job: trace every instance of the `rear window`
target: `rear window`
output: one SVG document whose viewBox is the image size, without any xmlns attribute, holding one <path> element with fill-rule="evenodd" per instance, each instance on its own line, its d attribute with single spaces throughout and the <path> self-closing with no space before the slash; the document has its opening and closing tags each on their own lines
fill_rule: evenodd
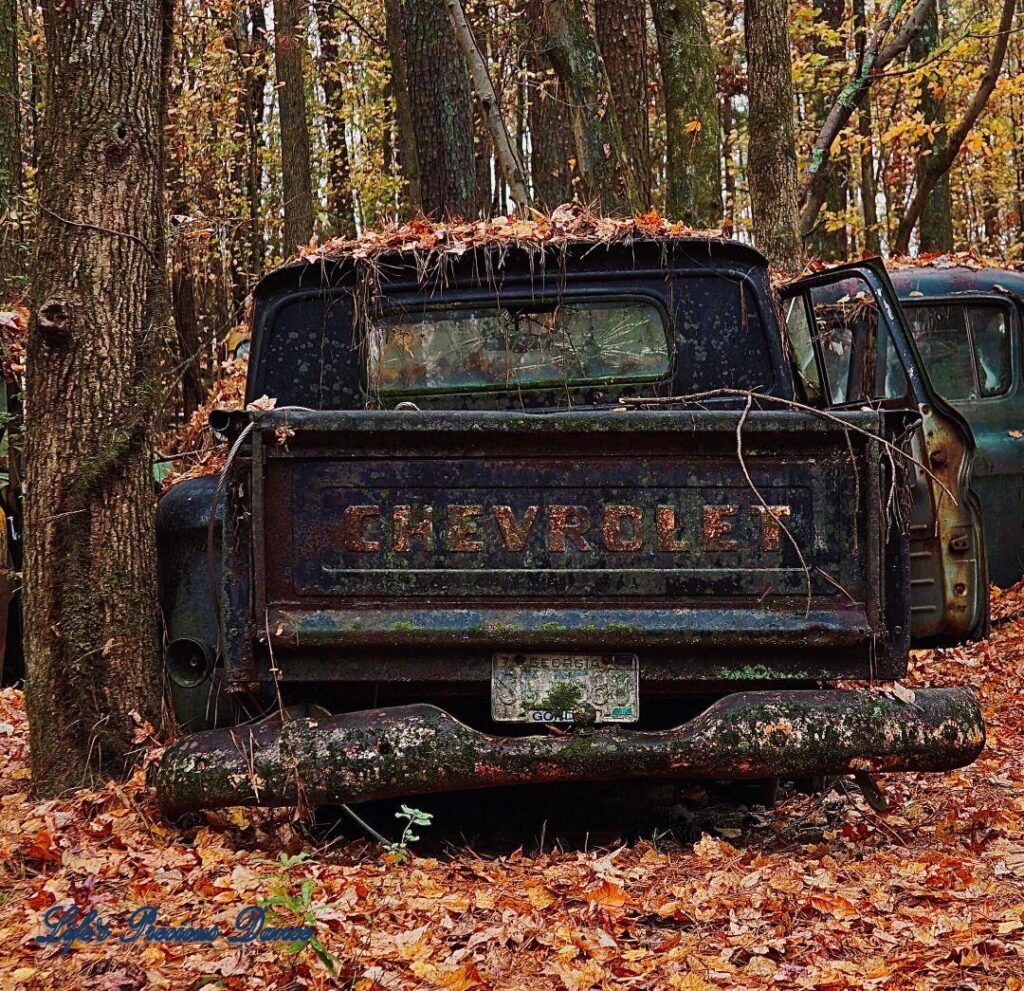
<svg viewBox="0 0 1024 991">
<path fill-rule="evenodd" d="M 1010 341 L 1005 310 L 1000 306 L 972 303 L 957 304 L 916 304 L 907 307 L 912 332 L 933 386 L 947 400 L 960 401 L 1000 395 L 1009 389 L 1011 373 Z"/>
<path fill-rule="evenodd" d="M 444 392 L 532 387 L 574 386 L 612 382 L 656 380 L 670 372 L 669 338 L 662 310 L 648 301 L 604 301 L 563 302 L 550 308 L 490 307 L 431 308 L 414 313 L 392 314 L 373 320 L 368 333 L 367 375 L 370 394 Z"/>
</svg>

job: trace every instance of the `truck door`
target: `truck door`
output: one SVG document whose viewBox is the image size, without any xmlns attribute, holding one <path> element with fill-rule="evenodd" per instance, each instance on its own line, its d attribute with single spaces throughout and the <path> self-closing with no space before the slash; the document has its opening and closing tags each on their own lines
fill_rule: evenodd
<svg viewBox="0 0 1024 991">
<path fill-rule="evenodd" d="M 971 484 L 983 506 L 990 580 L 1003 588 L 1018 581 L 1024 572 L 1024 451 L 1019 429 L 1024 419 L 1024 384 L 1021 380 L 1020 331 L 1024 300 L 1009 292 L 957 291 L 947 294 L 904 299 L 902 305 L 925 368 L 935 389 L 967 419 L 977 446 Z"/>
<path fill-rule="evenodd" d="M 874 260 L 836 267 L 785 285 L 780 292 L 795 374 L 809 404 L 827 408 L 876 407 L 917 409 L 922 421 L 910 444 L 914 459 L 929 470 L 912 464 L 912 508 L 909 523 L 912 636 L 915 643 L 953 643 L 986 635 L 988 628 L 988 581 L 979 502 L 969 486 L 975 444 L 965 420 L 935 392 L 925 372 L 904 315 L 881 261 Z"/>
</svg>

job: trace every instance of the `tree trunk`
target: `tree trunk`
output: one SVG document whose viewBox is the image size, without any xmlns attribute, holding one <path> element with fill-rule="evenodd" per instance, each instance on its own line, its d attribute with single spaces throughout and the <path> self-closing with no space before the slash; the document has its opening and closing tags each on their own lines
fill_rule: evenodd
<svg viewBox="0 0 1024 991">
<path fill-rule="evenodd" d="M 474 157 L 472 97 L 466 65 L 456 43 L 443 0 L 406 0 L 405 46 L 408 94 L 419 165 L 422 206 L 424 212 L 435 217 L 472 216 L 476 210 L 476 177 Z"/>
<path fill-rule="evenodd" d="M 859 111 L 858 124 L 858 133 L 861 140 L 860 159 L 860 181 L 863 219 L 865 236 L 865 254 L 872 256 L 881 255 L 881 243 L 877 210 L 877 187 L 874 168 L 873 137 L 870 94 L 866 95 Z"/>
<path fill-rule="evenodd" d="M 717 68 L 716 88 L 720 97 L 720 127 L 722 150 L 722 174 L 724 194 L 724 211 L 723 230 L 732 233 L 736 225 L 737 192 L 736 177 L 736 150 L 738 114 L 736 102 L 738 97 L 745 98 L 745 79 L 742 72 L 744 65 L 740 63 L 740 53 L 736 52 Z M 726 0 L 723 11 L 724 20 L 721 30 L 730 34 L 734 29 L 740 9 L 739 0 Z"/>
<path fill-rule="evenodd" d="M 28 338 L 26 521 L 27 700 L 34 785 L 44 794 L 54 795 L 101 775 L 120 774 L 135 751 L 133 713 L 159 724 L 160 676 L 156 615 L 152 484 L 148 436 L 159 400 L 158 351 L 166 317 L 162 208 L 163 68 L 164 16 L 161 0 L 96 0 L 88 5 L 54 2 L 43 4 L 48 63 L 39 190 L 39 216 L 32 291 L 34 313 Z"/>
<path fill-rule="evenodd" d="M 263 0 L 249 0 L 249 59 L 251 68 L 245 93 L 246 153 L 246 174 L 245 181 L 247 206 L 248 246 L 248 271 L 254 279 L 262 272 L 266 248 L 264 235 L 265 221 L 262 203 L 263 167 L 261 155 L 264 140 L 263 125 L 265 114 L 264 98 L 268 74 L 266 28 L 266 21 Z"/>
<path fill-rule="evenodd" d="M 406 53 L 405 18 L 401 0 L 384 0 L 387 44 L 392 73 L 391 86 L 396 112 L 396 127 L 398 135 L 399 163 L 406 181 L 406 198 L 411 208 L 411 212 L 422 211 L 423 207 L 419 161 L 409 91 Z"/>
<path fill-rule="evenodd" d="M 701 0 L 651 0 L 658 42 L 665 107 L 667 156 L 666 171 L 666 212 L 671 219 L 680 219 L 696 227 L 712 227 L 721 223 L 723 211 L 721 191 L 721 134 L 717 102 L 715 66 Z"/>
<path fill-rule="evenodd" d="M 626 153 L 607 74 L 597 46 L 594 34 L 581 0 L 535 0 L 533 8 L 541 26 L 543 50 L 560 78 L 568 111 L 571 115 L 578 170 L 584 198 L 592 202 L 604 213 L 629 213 L 639 209 L 641 205 Z"/>
<path fill-rule="evenodd" d="M 793 97 L 788 17 L 788 0 L 747 0 L 744 27 L 749 73 L 749 114 L 748 177 L 755 243 L 773 265 L 786 272 L 798 272 L 802 265 L 797 206 L 797 169 L 794 128 Z"/>
<path fill-rule="evenodd" d="M 0 309 L 24 288 L 24 257 L 19 216 L 22 179 L 20 120 L 21 112 L 18 73 L 17 9 L 16 0 L 0 0 Z"/>
<path fill-rule="evenodd" d="M 872 256 L 881 255 L 881 243 L 877 211 L 877 185 L 875 175 L 871 94 L 869 90 L 864 95 L 858 109 L 857 125 L 860 142 L 860 185 L 862 212 L 865 235 L 865 254 Z M 858 62 L 863 59 L 867 39 L 865 0 L 854 0 L 854 25 Z"/>
<path fill-rule="evenodd" d="M 1024 238 L 1024 157 L 1021 153 L 1021 143 L 1024 136 L 1024 122 L 1020 105 L 1015 95 L 1011 93 L 1009 99 L 1009 114 L 1012 161 L 1016 182 L 1013 194 L 1015 203 L 1016 227 L 1019 239 Z M 1019 56 L 1013 59 L 1009 71 L 1015 76 L 1019 76 L 1024 70 L 1024 66 Z"/>
<path fill-rule="evenodd" d="M 456 38 L 466 60 L 473 86 L 478 98 L 481 115 L 485 123 L 499 168 L 517 209 L 524 213 L 529 205 L 530 199 L 523 170 L 501 113 L 501 108 L 490 78 L 488 69 L 478 48 L 460 0 L 445 0 Z"/>
<path fill-rule="evenodd" d="M 987 253 L 996 254 L 1000 252 L 999 239 L 1002 232 L 1000 220 L 999 203 L 999 198 L 994 189 L 990 177 L 985 178 L 981 192 L 982 204 L 982 217 Z M 924 215 L 922 215 L 922 226 L 924 222 Z"/>
<path fill-rule="evenodd" d="M 527 112 L 527 121 L 530 138 L 530 169 L 534 198 L 540 208 L 549 211 L 571 200 L 573 195 L 572 169 L 570 161 L 576 154 L 571 128 L 566 125 L 566 112 L 563 88 L 543 50 L 540 28 L 535 16 L 527 16 L 524 26 L 528 33 L 525 44 L 526 62 L 529 81 L 529 100 Z M 535 14 L 535 9 L 528 6 L 528 15 Z"/>
<path fill-rule="evenodd" d="M 223 31 L 235 59 L 236 84 L 238 92 L 232 146 L 230 196 L 235 197 L 243 206 L 245 219 L 229 237 L 230 278 L 227 283 L 236 322 L 244 307 L 244 302 L 262 269 L 264 250 L 263 242 L 264 220 L 262 213 L 260 152 L 262 145 L 263 102 L 267 73 L 266 58 L 265 19 L 261 1 L 253 0 L 247 4 L 233 5 L 224 22 Z M 182 191 L 178 182 L 174 199 L 181 197 Z M 180 210 L 188 212 L 187 197 Z"/>
<path fill-rule="evenodd" d="M 474 170 L 476 189 L 476 200 L 474 212 L 481 217 L 496 216 L 501 210 L 500 198 L 504 190 L 499 170 L 496 183 L 492 184 L 491 162 L 492 158 L 492 143 L 483 110 L 477 98 L 473 99 L 473 126 Z"/>
<path fill-rule="evenodd" d="M 915 192 L 900 220 L 894 244 L 894 253 L 907 254 L 911 234 L 937 184 L 948 172 L 965 140 L 984 109 L 1000 75 L 1008 44 L 1016 7 L 1016 0 L 1003 0 L 1001 15 L 987 68 L 971 101 L 961 117 L 948 133 L 948 141 L 943 147 L 921 160 Z"/>
<path fill-rule="evenodd" d="M 938 180 L 922 211 L 919 232 L 920 250 L 926 252 L 947 252 L 953 250 L 952 196 L 949 176 L 946 172 Z M 922 165 L 928 155 L 941 152 L 947 142 L 945 101 L 934 94 L 934 82 L 926 77 L 921 84 L 921 94 L 918 106 L 925 124 L 933 129 L 932 137 L 924 136 L 919 145 L 919 155 L 917 163 L 917 182 L 921 182 L 923 175 Z M 910 59 L 915 62 L 924 62 L 940 43 L 939 15 L 937 5 L 931 7 L 920 34 L 910 45 Z"/>
<path fill-rule="evenodd" d="M 338 62 L 340 31 L 337 14 L 332 8 L 331 0 L 316 0 L 317 23 L 320 43 L 321 81 L 324 93 L 325 107 L 324 131 L 329 163 L 329 190 L 327 198 L 328 215 L 333 233 L 352 238 L 356 233 L 355 208 L 352 190 L 350 158 L 343 109 L 343 89 Z"/>
<path fill-rule="evenodd" d="M 597 42 L 605 65 L 631 171 L 635 180 L 641 205 L 646 208 L 652 207 L 652 165 L 647 103 L 648 99 L 648 66 L 647 17 L 645 0 L 597 0 L 595 7 L 595 22 Z"/>
<path fill-rule="evenodd" d="M 287 257 L 310 241 L 314 226 L 314 216 L 310 156 L 310 138 L 306 114 L 305 79 L 306 43 L 305 32 L 306 10 L 305 0 L 274 0 L 275 24 L 275 58 L 281 139 L 282 189 L 284 202 L 283 253 Z"/>
<path fill-rule="evenodd" d="M 817 76 L 811 101 L 819 126 L 829 110 L 824 94 L 831 88 L 828 83 L 835 73 L 835 66 L 845 66 L 845 49 L 843 45 L 832 43 L 832 35 L 843 28 L 845 17 L 845 0 L 821 0 L 821 19 L 829 29 L 829 34 L 815 43 L 815 53 L 825 59 L 824 66 L 832 69 Z M 849 249 L 845 224 L 829 231 L 827 223 L 818 223 L 810 238 L 809 253 L 818 259 L 833 261 L 845 259 Z M 833 217 L 844 215 L 847 207 L 847 190 L 850 161 L 845 153 L 833 165 L 830 171 L 824 206 Z"/>
</svg>

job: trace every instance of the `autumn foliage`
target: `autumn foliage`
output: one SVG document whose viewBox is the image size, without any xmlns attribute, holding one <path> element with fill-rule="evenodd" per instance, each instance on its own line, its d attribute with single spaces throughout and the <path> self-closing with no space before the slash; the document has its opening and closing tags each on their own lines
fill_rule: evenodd
<svg viewBox="0 0 1024 991">
<path fill-rule="evenodd" d="M 981 691 L 988 728 L 988 747 L 976 764 L 948 775 L 897 775 L 883 781 L 893 810 L 875 814 L 854 794 L 811 797 L 793 794 L 769 813 L 705 815 L 699 838 L 661 834 L 652 842 L 559 848 L 553 836 L 539 852 L 536 835 L 524 835 L 496 854 L 481 855 L 463 844 L 435 856 L 394 857 L 370 842 L 312 842 L 307 824 L 266 812 L 208 814 L 185 829 L 161 821 L 141 768 L 130 782 L 38 804 L 27 795 L 26 727 L 20 691 L 0 694 L 0 754 L 7 770 L 0 799 L 1 985 L 4 989 L 309 988 L 587 989 L 626 988 L 707 991 L 717 988 L 1021 990 L 1024 978 L 1024 586 L 994 596 L 992 638 L 981 645 L 915 654 L 909 685 L 973 683 Z M 162 924 L 229 925 L 242 906 L 277 896 L 281 924 L 292 924 L 304 884 L 323 956 L 308 947 L 291 954 L 281 945 L 76 944 L 69 953 L 35 944 L 46 909 L 71 903 L 98 911 L 115 932 L 124 931 L 130 912 L 145 904 L 158 905 Z M 151 763 L 160 754 L 145 725 L 136 734 Z M 455 838 L 458 824 L 435 824 Z"/>
</svg>

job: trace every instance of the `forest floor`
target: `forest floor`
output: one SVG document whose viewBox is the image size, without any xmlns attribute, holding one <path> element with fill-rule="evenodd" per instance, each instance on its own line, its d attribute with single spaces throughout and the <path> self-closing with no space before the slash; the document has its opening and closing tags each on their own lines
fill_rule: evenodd
<svg viewBox="0 0 1024 991">
<path fill-rule="evenodd" d="M 790 793 L 773 809 L 716 804 L 699 788 L 671 810 L 672 829 L 612 843 L 591 832 L 588 806 L 573 803 L 567 814 L 580 827 L 570 839 L 542 826 L 520 827 L 524 793 L 496 793 L 462 802 L 499 825 L 483 844 L 466 838 L 457 805 L 448 804 L 408 852 L 390 852 L 366 840 L 343 839 L 279 812 L 208 814 L 186 830 L 162 822 L 141 771 L 132 781 L 41 803 L 28 796 L 27 735 L 21 692 L 0 692 L 0 988 L 130 990 L 149 988 L 447 988 L 567 989 L 622 988 L 709 991 L 716 988 L 1024 989 L 1024 589 L 996 595 L 992 639 L 969 648 L 916 653 L 908 685 L 972 683 L 981 691 L 988 728 L 988 748 L 973 766 L 948 775 L 892 775 L 884 780 L 892 811 L 873 813 L 858 795 L 806 796 Z M 229 942 L 240 909 L 267 901 L 277 926 L 310 925 L 316 943 Z M 154 906 L 160 926 L 221 927 L 207 942 L 121 941 L 142 906 Z M 41 944 L 47 913 L 74 904 L 96 939 Z"/>
</svg>

